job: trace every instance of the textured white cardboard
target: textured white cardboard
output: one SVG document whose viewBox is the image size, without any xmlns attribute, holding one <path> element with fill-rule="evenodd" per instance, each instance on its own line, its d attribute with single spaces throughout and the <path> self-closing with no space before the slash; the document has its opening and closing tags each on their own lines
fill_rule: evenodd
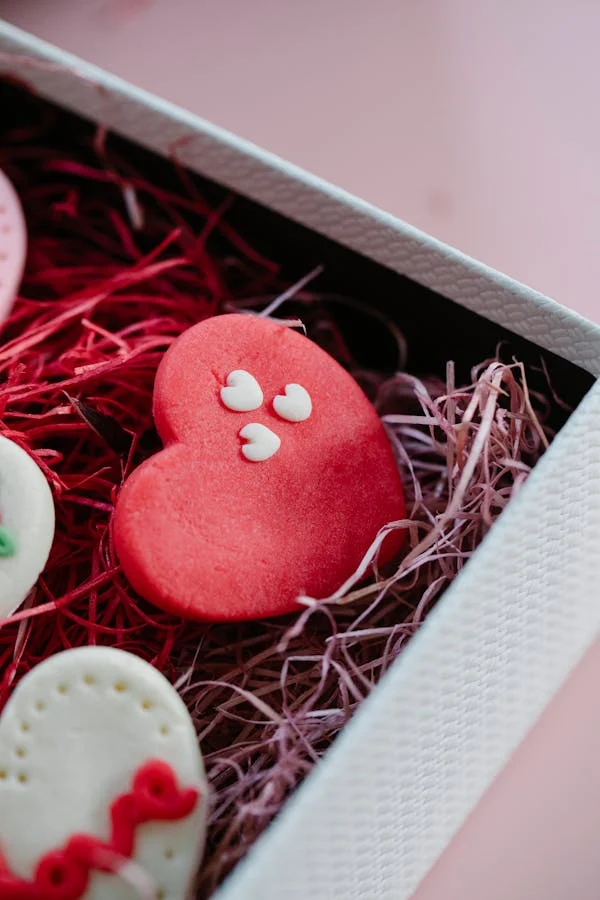
<svg viewBox="0 0 600 900">
<path fill-rule="evenodd" d="M 589 545 L 600 524 L 600 388 L 595 386 L 566 425 L 527 483 L 413 641 L 326 757 L 218 893 L 219 900 L 398 900 L 409 897 L 600 630 L 600 606 L 589 587 L 599 582 L 600 559 Z M 598 375 L 600 371 L 600 328 L 542 296 L 481 265 L 386 214 L 177 107 L 7 25 L 0 23 L 0 69 L 28 80 L 43 95 L 163 154 L 177 146 L 179 160 L 189 167 L 393 269 Z"/>
</svg>

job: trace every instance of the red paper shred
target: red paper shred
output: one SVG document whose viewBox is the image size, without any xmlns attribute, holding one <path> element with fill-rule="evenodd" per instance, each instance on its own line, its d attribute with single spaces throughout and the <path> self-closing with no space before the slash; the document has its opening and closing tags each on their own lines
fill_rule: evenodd
<svg viewBox="0 0 600 900">
<path fill-rule="evenodd" d="M 557 400 L 529 392 L 525 367 L 491 359 L 474 368 L 471 384 L 455 385 L 454 367 L 449 362 L 446 382 L 399 373 L 390 378 L 357 369 L 330 312 L 345 304 L 328 304 L 306 284 L 298 295 L 296 308 L 309 310 L 313 336 L 327 335 L 327 347 L 351 367 L 385 418 L 407 486 L 410 540 L 404 560 L 394 574 L 345 585 L 333 598 L 305 598 L 306 610 L 286 619 L 234 625 L 196 625 L 164 614 L 136 597 L 120 572 L 111 541 L 110 516 L 124 475 L 158 447 L 151 416 L 152 385 L 157 365 L 170 343 L 190 325 L 221 310 L 264 310 L 289 285 L 280 283 L 277 264 L 263 258 L 227 222 L 230 198 L 216 206 L 204 198 L 188 175 L 175 167 L 171 186 L 159 185 L 134 166 L 127 151 L 112 152 L 110 139 L 77 126 L 65 139 L 64 121 L 47 105 L 31 99 L 4 133 L 0 163 L 19 191 L 26 212 L 30 242 L 27 272 L 19 299 L 0 336 L 0 432 L 31 452 L 52 485 L 57 511 L 56 539 L 46 571 L 25 605 L 0 628 L 0 703 L 5 703 L 18 679 L 47 656 L 70 647 L 100 644 L 122 648 L 149 660 L 177 686 L 195 721 L 213 794 L 207 851 L 198 896 L 207 897 L 244 854 L 319 759 L 411 637 L 429 609 L 467 561 L 492 523 L 523 483 L 551 436 L 544 423 Z M 272 314 L 284 317 L 285 305 Z"/>
</svg>

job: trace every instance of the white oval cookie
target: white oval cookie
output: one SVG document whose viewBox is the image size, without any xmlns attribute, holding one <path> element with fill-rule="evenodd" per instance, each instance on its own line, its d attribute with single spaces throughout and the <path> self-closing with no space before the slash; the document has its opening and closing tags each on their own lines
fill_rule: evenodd
<svg viewBox="0 0 600 900">
<path fill-rule="evenodd" d="M 45 476 L 30 456 L 11 440 L 0 436 L 0 621 L 14 612 L 27 596 L 46 564 L 54 538 L 55 524 L 54 506 L 51 491 Z"/>
<path fill-rule="evenodd" d="M 22 275 L 25 261 L 27 245 L 27 235 L 25 222 L 20 202 L 11 183 L 0 170 L 0 324 L 9 313 L 18 290 Z"/>
<path fill-rule="evenodd" d="M 59 653 L 34 668 L 17 687 L 0 720 L 0 850 L 10 877 L 32 880 L 41 857 L 65 847 L 73 835 L 87 835 L 108 843 L 111 835 L 111 804 L 131 791 L 137 772 L 156 763 L 170 767 L 179 789 L 195 795 L 194 808 L 174 821 L 151 821 L 137 827 L 130 866 L 157 897 L 167 900 L 186 900 L 201 859 L 205 837 L 208 789 L 194 726 L 178 693 L 158 671 L 134 655 L 113 648 L 85 647 Z M 91 870 L 84 900 L 133 900 L 140 895 L 120 875 Z M 0 898 L 3 876 L 0 866 Z"/>
</svg>

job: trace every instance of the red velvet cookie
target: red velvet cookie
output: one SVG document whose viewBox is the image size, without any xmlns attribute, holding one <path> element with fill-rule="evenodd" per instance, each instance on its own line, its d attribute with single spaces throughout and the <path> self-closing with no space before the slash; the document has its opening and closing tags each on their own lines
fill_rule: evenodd
<svg viewBox="0 0 600 900">
<path fill-rule="evenodd" d="M 288 327 L 247 315 L 226 315 L 206 320 L 183 334 L 165 355 L 157 374 L 154 395 L 154 418 L 165 449 L 142 464 L 125 483 L 116 506 L 113 535 L 123 570 L 138 593 L 158 606 L 187 618 L 212 621 L 252 619 L 294 611 L 300 594 L 321 597 L 331 593 L 354 572 L 381 526 L 406 516 L 402 487 L 389 440 L 374 409 L 352 377 L 317 345 Z M 379 558 L 382 563 L 396 554 L 404 537 L 399 530 L 386 538 Z"/>
</svg>

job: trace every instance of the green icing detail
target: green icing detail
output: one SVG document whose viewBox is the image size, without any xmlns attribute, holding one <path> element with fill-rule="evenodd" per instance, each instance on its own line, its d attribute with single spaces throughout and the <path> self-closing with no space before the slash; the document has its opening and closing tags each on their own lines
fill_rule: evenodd
<svg viewBox="0 0 600 900">
<path fill-rule="evenodd" d="M 0 558 L 5 557 L 9 557 L 15 555 L 17 551 L 17 543 L 15 537 L 4 527 L 0 525 Z"/>
</svg>

